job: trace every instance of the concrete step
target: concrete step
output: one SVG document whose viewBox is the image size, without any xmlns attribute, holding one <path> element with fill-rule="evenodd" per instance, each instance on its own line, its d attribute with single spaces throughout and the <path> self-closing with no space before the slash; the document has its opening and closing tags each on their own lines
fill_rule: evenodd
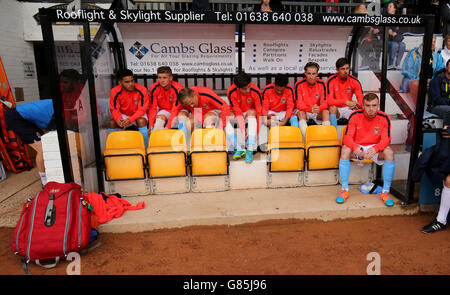
<svg viewBox="0 0 450 295">
<path fill-rule="evenodd" d="M 315 219 L 327 221 L 338 219 L 376 216 L 409 215 L 418 213 L 418 205 L 401 205 L 399 200 L 394 197 L 395 203 L 394 207 L 386 207 L 381 201 L 378 195 L 372 195 L 362 194 L 356 186 L 350 186 L 350 198 L 343 204 L 336 204 L 335 199 L 340 187 L 339 185 L 331 186 L 272 189 L 258 189 L 236 190 L 225 192 L 176 194 L 172 195 L 154 195 L 124 198 L 133 205 L 144 200 L 146 208 L 134 211 L 126 211 L 123 216 L 103 224 L 99 228 L 100 232 L 139 232 L 158 229 L 187 227 L 185 226 L 230 225 L 258 222 L 263 220 L 276 219 Z"/>
</svg>

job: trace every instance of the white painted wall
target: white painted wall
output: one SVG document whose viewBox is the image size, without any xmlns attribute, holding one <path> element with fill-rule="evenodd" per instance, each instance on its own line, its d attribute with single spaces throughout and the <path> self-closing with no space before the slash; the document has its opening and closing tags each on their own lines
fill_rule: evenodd
<svg viewBox="0 0 450 295">
<path fill-rule="evenodd" d="M 14 88 L 23 88 L 25 102 L 39 99 L 39 92 L 36 72 L 36 68 L 33 47 L 33 43 L 24 41 L 23 4 L 15 0 L 0 0 L 0 53 L 11 88 L 14 96 Z M 25 78 L 23 62 L 32 62 L 34 67 L 35 74 L 34 78 Z"/>
</svg>

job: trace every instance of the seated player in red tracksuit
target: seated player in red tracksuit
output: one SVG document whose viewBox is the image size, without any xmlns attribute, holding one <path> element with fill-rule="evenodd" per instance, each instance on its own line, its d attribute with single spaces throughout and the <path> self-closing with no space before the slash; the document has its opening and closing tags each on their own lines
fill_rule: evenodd
<svg viewBox="0 0 450 295">
<path fill-rule="evenodd" d="M 230 114 L 230 106 L 212 90 L 210 88 L 201 86 L 195 86 L 193 87 L 181 89 L 178 95 L 177 101 L 172 109 L 169 121 L 166 125 L 182 130 L 186 135 L 187 140 L 189 140 L 191 132 L 194 128 L 218 128 L 223 129 Z"/>
<path fill-rule="evenodd" d="M 329 77 L 326 82 L 327 86 L 327 99 L 328 109 L 330 113 L 330 123 L 337 128 L 337 118 L 343 118 L 348 119 L 353 111 L 362 107 L 362 100 L 363 96 L 361 84 L 357 78 L 349 74 L 350 68 L 350 63 L 348 59 L 344 58 L 339 58 L 336 62 L 336 67 L 337 73 Z M 353 94 L 355 94 L 357 101 L 353 101 Z"/>
<path fill-rule="evenodd" d="M 233 84 L 227 89 L 227 95 L 231 108 L 231 116 L 230 121 L 236 121 L 242 133 L 243 137 L 239 139 L 231 123 L 226 125 L 225 130 L 227 137 L 227 141 L 231 143 L 230 146 L 234 147 L 235 152 L 233 156 L 234 160 L 240 159 L 245 153 L 245 161 L 250 164 L 253 160 L 253 151 L 256 150 L 256 144 L 258 130 L 262 108 L 262 96 L 260 90 L 255 84 L 251 83 L 251 76 L 244 72 L 239 72 L 233 79 Z M 245 138 L 247 138 L 247 149 L 245 149 Z M 245 125 L 246 121 L 248 124 L 247 131 Z"/>
<path fill-rule="evenodd" d="M 162 66 L 157 69 L 157 77 L 158 81 L 151 85 L 149 92 L 150 107 L 148 115 L 150 132 L 154 130 L 164 129 L 164 127 L 169 120 L 171 112 L 177 100 L 178 94 L 183 87 L 182 85 L 175 81 L 173 79 L 171 68 L 167 66 Z"/>
<path fill-rule="evenodd" d="M 127 69 L 118 73 L 118 85 L 113 88 L 110 93 L 110 110 L 113 118 L 109 121 L 109 129 L 108 133 L 123 129 L 131 125 L 136 125 L 144 137 L 145 147 L 148 143 L 147 112 L 149 106 L 148 93 L 147 89 L 143 86 L 134 82 L 133 72 Z"/>
<path fill-rule="evenodd" d="M 343 203 L 349 198 L 348 182 L 350 171 L 350 159 L 356 159 L 361 160 L 366 159 L 370 159 L 378 165 L 383 165 L 383 187 L 381 193 L 381 199 L 387 207 L 394 206 L 394 201 L 389 197 L 389 192 L 395 169 L 394 153 L 389 147 L 391 140 L 391 124 L 389 116 L 385 113 L 379 110 L 379 99 L 377 95 L 373 93 L 369 93 L 364 96 L 362 103 L 362 109 L 354 111 L 350 116 L 348 126 L 344 136 L 339 165 L 339 169 L 342 186 L 342 190 L 336 200 L 337 203 Z"/>
<path fill-rule="evenodd" d="M 297 114 L 299 122 L 299 127 L 302 133 L 303 137 L 306 137 L 307 120 L 314 120 L 317 124 L 321 120 L 323 125 L 330 125 L 329 113 L 328 108 L 325 82 L 318 78 L 319 66 L 316 62 L 309 62 L 304 66 L 305 74 L 305 78 L 296 82 L 295 87 Z"/>
<path fill-rule="evenodd" d="M 293 113 L 295 104 L 294 103 L 294 91 L 291 85 L 288 84 L 288 76 L 284 74 L 277 74 L 275 77 L 275 82 L 268 85 L 264 88 L 263 93 L 263 109 L 262 111 L 263 117 L 268 119 L 263 119 L 265 124 L 269 127 L 276 126 L 286 126 Z"/>
</svg>

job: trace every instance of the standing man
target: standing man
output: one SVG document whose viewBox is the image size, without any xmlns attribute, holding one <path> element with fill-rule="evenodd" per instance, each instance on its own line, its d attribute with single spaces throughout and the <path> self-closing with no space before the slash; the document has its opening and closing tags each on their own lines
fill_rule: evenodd
<svg viewBox="0 0 450 295">
<path fill-rule="evenodd" d="M 175 104 L 176 103 L 179 92 L 183 87 L 182 85 L 175 81 L 173 79 L 171 68 L 167 66 L 162 66 L 157 69 L 157 77 L 158 81 L 151 85 L 149 92 L 150 106 L 148 115 L 149 121 L 149 131 L 163 129 L 166 124 L 169 120 L 171 111 Z"/>
<path fill-rule="evenodd" d="M 304 68 L 306 77 L 299 81 L 295 84 L 296 104 L 298 110 L 297 114 L 299 122 L 299 127 L 302 133 L 303 137 L 306 137 L 307 120 L 311 119 L 318 123 L 317 119 L 321 121 L 323 125 L 330 125 L 330 118 L 327 101 L 327 94 L 325 82 L 318 78 L 319 66 L 316 62 L 308 62 Z"/>
<path fill-rule="evenodd" d="M 244 138 L 247 138 L 247 152 L 245 149 L 245 144 L 242 139 L 238 140 L 237 134 L 229 121 L 225 129 L 227 137 L 227 141 L 230 141 L 232 146 L 236 148 L 233 157 L 234 160 L 240 159 L 245 153 L 246 162 L 252 163 L 253 159 L 253 152 L 256 148 L 256 140 L 260 118 L 262 110 L 262 96 L 258 87 L 251 82 L 251 76 L 244 72 L 240 72 L 233 79 L 234 84 L 229 87 L 227 91 L 227 96 L 232 110 L 231 113 L 231 119 L 235 119 L 242 133 Z M 245 128 L 245 122 L 248 122 L 248 129 Z"/>
<path fill-rule="evenodd" d="M 138 129 L 142 134 L 144 138 L 145 145 L 147 148 L 148 140 L 148 130 L 147 125 L 148 121 L 147 112 L 149 105 L 148 92 L 145 87 L 137 83 L 135 83 L 133 73 L 131 70 L 126 69 L 118 73 L 118 85 L 113 88 L 110 93 L 110 110 L 113 118 L 109 121 L 109 129 L 108 133 L 124 129 L 131 125 L 136 125 Z"/>
<path fill-rule="evenodd" d="M 350 61 L 345 58 L 339 58 L 336 62 L 336 67 L 337 73 L 329 77 L 326 83 L 327 85 L 327 97 L 328 109 L 330 113 L 330 121 L 333 126 L 337 128 L 337 118 L 343 118 L 348 119 L 354 110 L 361 108 L 363 96 L 361 84 L 357 78 L 349 74 L 350 70 Z M 357 102 L 353 101 L 353 94 L 356 94 Z"/>
<path fill-rule="evenodd" d="M 381 195 L 381 199 L 385 205 L 390 207 L 394 205 L 394 201 L 389 197 L 389 192 L 395 169 L 394 153 L 389 147 L 391 140 L 391 125 L 389 116 L 385 113 L 379 110 L 379 99 L 377 95 L 373 93 L 369 93 L 364 96 L 362 104 L 363 109 L 353 112 L 350 117 L 347 129 L 345 133 L 344 138 L 339 165 L 339 169 L 342 186 L 342 189 L 335 201 L 338 203 L 344 203 L 349 197 L 348 181 L 350 173 L 350 159 L 370 159 L 378 165 L 383 165 L 383 187 Z"/>
</svg>

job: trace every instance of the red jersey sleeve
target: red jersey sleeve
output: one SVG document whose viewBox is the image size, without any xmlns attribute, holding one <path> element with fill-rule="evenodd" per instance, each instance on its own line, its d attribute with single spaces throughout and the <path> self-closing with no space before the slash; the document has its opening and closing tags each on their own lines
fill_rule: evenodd
<svg viewBox="0 0 450 295">
<path fill-rule="evenodd" d="M 349 119 L 346 131 L 345 131 L 343 143 L 353 151 L 357 150 L 359 148 L 359 144 L 356 143 L 354 139 L 355 138 L 356 128 L 358 124 L 359 118 L 359 114 L 360 114 L 364 111 L 356 111 L 352 113 L 352 114 L 349 118 Z"/>
<path fill-rule="evenodd" d="M 255 97 L 255 109 L 258 117 L 262 115 L 263 99 L 260 89 L 255 86 L 253 87 L 251 87 L 250 90 Z"/>
<path fill-rule="evenodd" d="M 319 87 L 321 88 L 320 94 L 321 92 L 319 106 L 320 111 L 326 110 L 328 108 L 327 97 L 327 91 L 325 82 L 321 81 L 323 80 L 318 80 L 317 82 Z"/>
<path fill-rule="evenodd" d="M 357 101 L 360 107 L 362 107 L 363 103 L 363 99 L 364 95 L 362 91 L 362 87 L 360 81 L 355 77 L 351 75 L 348 76 L 352 79 L 354 93 L 357 99 Z"/>
<path fill-rule="evenodd" d="M 133 115 L 128 118 L 131 124 L 139 118 L 144 116 L 147 112 L 149 107 L 149 103 L 148 92 L 146 88 L 145 87 L 135 83 L 135 89 L 139 94 L 141 99 L 137 110 Z"/>
<path fill-rule="evenodd" d="M 374 146 L 373 147 L 377 153 L 384 150 L 387 146 L 388 147 L 391 141 L 391 124 L 390 119 L 388 115 L 383 113 L 378 113 L 377 115 L 381 116 L 383 121 L 385 122 L 382 127 L 380 131 L 380 141 Z"/>
<path fill-rule="evenodd" d="M 150 127 L 153 127 L 156 118 L 157 112 L 157 106 L 158 104 L 157 99 L 157 95 L 155 95 L 156 90 L 159 85 L 159 82 L 155 82 L 150 88 L 149 93 L 150 106 L 148 114 L 148 122 Z"/>
<path fill-rule="evenodd" d="M 271 86 L 271 84 L 265 87 L 262 94 L 262 100 L 263 102 L 262 107 L 261 114 L 266 116 L 268 115 L 268 111 L 270 106 L 270 99 L 268 96 L 268 91 Z"/>
<path fill-rule="evenodd" d="M 118 99 L 120 95 L 122 90 L 121 86 L 117 86 L 113 88 L 110 93 L 110 110 L 113 120 L 116 121 L 122 118 L 122 114 L 120 110 L 120 107 Z"/>
<path fill-rule="evenodd" d="M 286 118 L 290 118 L 293 112 L 295 106 L 294 103 L 294 91 L 292 87 L 293 86 L 287 85 L 286 90 L 285 88 L 286 100 Z"/>
<path fill-rule="evenodd" d="M 240 107 L 240 105 L 239 100 L 237 96 L 239 95 L 238 92 L 239 91 L 235 85 L 233 84 L 228 88 L 227 95 L 228 100 L 233 111 L 236 117 L 241 116 L 243 116 L 243 113 Z"/>
</svg>

